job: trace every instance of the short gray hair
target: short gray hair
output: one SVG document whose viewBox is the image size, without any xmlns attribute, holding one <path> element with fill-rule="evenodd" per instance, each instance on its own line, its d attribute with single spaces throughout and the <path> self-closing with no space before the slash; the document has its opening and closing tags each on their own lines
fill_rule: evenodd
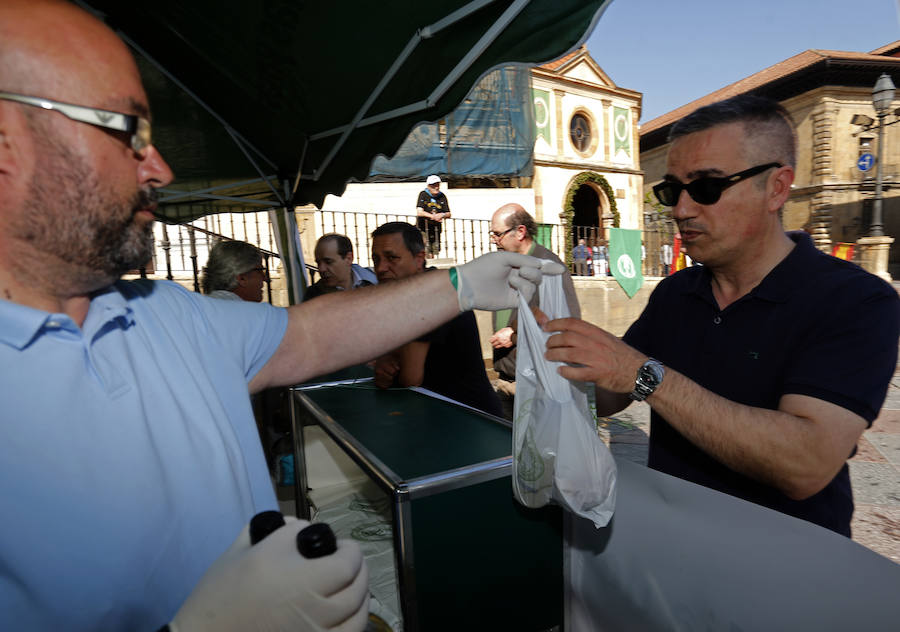
<svg viewBox="0 0 900 632">
<path fill-rule="evenodd" d="M 210 251 L 208 261 L 202 272 L 201 285 L 204 294 L 209 294 L 217 290 L 234 290 L 238 285 L 238 276 L 248 272 L 258 266 L 262 259 L 262 254 L 258 248 L 246 242 L 229 240 L 216 243 Z"/>
<path fill-rule="evenodd" d="M 776 101 L 765 97 L 743 94 L 699 108 L 675 123 L 670 130 L 668 141 L 670 142 L 687 135 L 706 130 L 719 125 L 734 123 L 743 123 L 746 141 L 744 150 L 751 153 L 750 160 L 761 160 L 774 159 L 785 165 L 796 166 L 796 134 L 789 114 L 785 108 Z"/>
</svg>

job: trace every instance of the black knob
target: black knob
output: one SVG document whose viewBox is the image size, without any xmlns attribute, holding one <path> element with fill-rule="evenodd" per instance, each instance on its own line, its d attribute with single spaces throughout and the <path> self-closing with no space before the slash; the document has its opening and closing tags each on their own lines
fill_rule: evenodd
<svg viewBox="0 0 900 632">
<path fill-rule="evenodd" d="M 332 530 L 328 524 L 324 523 L 314 523 L 301 530 L 297 535 L 297 548 L 301 555 L 308 559 L 312 559 L 329 555 L 336 551 L 336 539 Z"/>
<path fill-rule="evenodd" d="M 285 525 L 285 521 L 283 516 L 279 511 L 269 510 L 257 514 L 251 519 L 249 530 L 251 545 L 255 545 L 277 529 Z"/>
</svg>

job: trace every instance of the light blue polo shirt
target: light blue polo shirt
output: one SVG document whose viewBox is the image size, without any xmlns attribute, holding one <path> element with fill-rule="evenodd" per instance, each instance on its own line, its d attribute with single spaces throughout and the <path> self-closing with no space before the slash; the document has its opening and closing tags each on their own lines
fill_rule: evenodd
<svg viewBox="0 0 900 632">
<path fill-rule="evenodd" d="M 0 503 L 0 630 L 155 630 L 170 620 L 197 581 L 256 512 L 277 507 L 249 401 L 247 384 L 275 352 L 286 330 L 287 310 L 261 304 L 217 300 L 192 293 L 170 282 L 119 282 L 93 299 L 82 329 L 69 318 L 0 300 Z"/>
</svg>

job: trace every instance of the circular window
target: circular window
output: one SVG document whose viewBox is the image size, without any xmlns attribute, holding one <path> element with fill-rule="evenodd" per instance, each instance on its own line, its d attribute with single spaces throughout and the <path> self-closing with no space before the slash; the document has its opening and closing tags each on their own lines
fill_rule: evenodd
<svg viewBox="0 0 900 632">
<path fill-rule="evenodd" d="M 590 120 L 583 114 L 577 113 L 572 116 L 570 123 L 570 140 L 578 152 L 583 153 L 588 153 L 591 146 L 591 125 Z"/>
</svg>

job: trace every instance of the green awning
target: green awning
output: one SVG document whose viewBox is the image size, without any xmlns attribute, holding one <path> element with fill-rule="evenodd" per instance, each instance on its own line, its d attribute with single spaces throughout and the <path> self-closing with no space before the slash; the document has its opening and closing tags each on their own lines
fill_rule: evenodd
<svg viewBox="0 0 900 632">
<path fill-rule="evenodd" d="M 155 143 L 175 171 L 177 180 L 164 190 L 159 214 L 169 221 L 184 221 L 211 212 L 291 207 L 310 203 L 320 207 L 327 193 L 341 194 L 350 179 L 364 179 L 376 154 L 392 155 L 416 123 L 437 120 L 453 110 L 479 78 L 495 66 L 512 63 L 534 64 L 554 59 L 581 44 L 610 0 L 445 0 L 323 1 L 293 0 L 158 0 L 150 4 L 117 0 L 78 0 L 79 4 L 97 12 L 135 48 L 153 109 Z"/>
</svg>

